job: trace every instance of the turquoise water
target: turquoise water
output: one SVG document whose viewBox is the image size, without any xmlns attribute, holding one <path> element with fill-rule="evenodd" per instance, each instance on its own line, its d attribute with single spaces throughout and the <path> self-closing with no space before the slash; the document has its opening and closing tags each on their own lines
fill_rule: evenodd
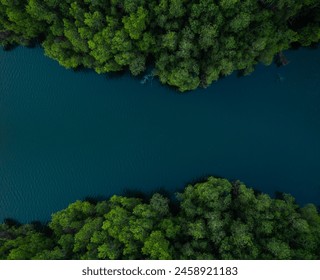
<svg viewBox="0 0 320 280">
<path fill-rule="evenodd" d="M 41 49 L 29 49 L 21 47 L 9 52 L 0 51 L 0 218 L 11 217 L 24 222 L 36 219 L 47 220 L 52 213 L 65 207 L 73 201 L 89 196 L 107 196 L 133 190 L 151 192 L 163 188 L 172 193 L 184 187 L 186 183 L 210 174 L 244 181 L 248 185 L 273 195 L 276 190 L 292 193 L 302 205 L 310 202 L 320 205 L 320 50 L 302 50 L 285 52 L 290 64 L 283 68 L 258 66 L 256 71 L 248 77 L 237 78 L 235 74 L 221 80 L 205 90 L 200 90 L 182 95 L 167 87 L 161 86 L 156 79 L 143 84 L 128 74 L 107 78 L 89 71 L 75 73 L 59 66 L 57 62 L 45 57 Z"/>
</svg>

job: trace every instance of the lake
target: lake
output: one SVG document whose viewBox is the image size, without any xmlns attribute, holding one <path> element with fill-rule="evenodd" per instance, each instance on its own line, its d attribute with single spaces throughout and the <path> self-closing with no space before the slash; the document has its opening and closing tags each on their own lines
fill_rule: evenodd
<svg viewBox="0 0 320 280">
<path fill-rule="evenodd" d="M 276 190 L 291 193 L 301 205 L 308 203 L 320 204 L 320 49 L 303 49 L 285 52 L 290 63 L 284 67 L 258 65 L 255 73 L 239 79 L 235 73 L 206 88 L 183 94 L 160 84 L 156 78 L 141 84 L 141 78 L 133 78 L 128 74 L 107 76 L 88 71 L 76 72 L 64 69 L 56 62 L 44 56 L 41 48 L 31 49 L 20 47 L 8 52 L 0 51 L 0 221 L 7 217 L 15 218 L 22 222 L 37 220 L 47 221 L 52 213 L 66 207 L 70 203 L 88 196 L 98 196 L 107 197 L 113 194 L 126 194 L 136 190 L 149 193 L 163 189 L 172 194 L 181 189 L 187 184 L 210 174 L 243 181 L 247 185 L 273 195 Z"/>
</svg>

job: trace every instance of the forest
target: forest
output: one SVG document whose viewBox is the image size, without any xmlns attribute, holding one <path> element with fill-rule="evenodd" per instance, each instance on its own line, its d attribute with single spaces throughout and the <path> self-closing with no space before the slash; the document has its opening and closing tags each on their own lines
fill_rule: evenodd
<svg viewBox="0 0 320 280">
<path fill-rule="evenodd" d="M 56 59 L 63 67 L 77 69 L 86 68 L 93 69 L 98 73 L 116 72 L 129 70 L 133 76 L 142 75 L 150 66 L 153 75 L 157 76 L 162 83 L 175 87 L 181 92 L 208 86 L 219 78 L 230 74 L 236 70 L 241 76 L 251 73 L 257 63 L 271 64 L 276 55 L 289 48 L 303 46 L 312 46 L 320 41 L 320 0 L 314 0 L 193 0 L 0 0 L 0 44 L 7 50 L 17 45 L 32 46 L 42 45 L 46 56 Z"/>
<path fill-rule="evenodd" d="M 221 178 L 210 177 L 205 180 L 189 185 L 172 200 L 157 192 L 148 198 L 113 196 L 107 200 L 94 201 L 89 199 L 72 203 L 67 208 L 53 214 L 49 223 L 32 222 L 28 224 L 22 224 L 8 218 L 0 226 L 0 259 L 16 260 L 21 259 L 105 259 L 110 260 L 133 259 L 137 260 L 144 259 L 184 259 L 225 259 L 276 259 L 320 259 L 320 216 L 316 207 L 311 203 L 301 208 L 290 194 L 279 194 L 274 198 L 246 186 L 240 181 L 231 181 Z"/>
</svg>

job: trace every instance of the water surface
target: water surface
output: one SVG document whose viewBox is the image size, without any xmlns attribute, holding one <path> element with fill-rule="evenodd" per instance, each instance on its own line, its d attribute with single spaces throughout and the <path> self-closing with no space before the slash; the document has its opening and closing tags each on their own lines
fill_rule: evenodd
<svg viewBox="0 0 320 280">
<path fill-rule="evenodd" d="M 248 77 L 238 78 L 234 74 L 205 89 L 182 95 L 167 87 L 161 86 L 156 79 L 145 84 L 127 74 L 110 78 L 88 71 L 76 73 L 59 66 L 57 62 L 45 57 L 41 49 L 29 49 L 21 47 L 9 52 L 0 51 L 0 218 L 11 217 L 24 222 L 36 219 L 47 220 L 52 213 L 65 207 L 75 200 L 90 196 L 122 194 L 127 190 L 138 190 L 149 193 L 163 188 L 173 193 L 189 182 L 210 174 L 241 180 L 247 184 L 270 194 L 277 190 L 292 193 L 302 205 L 311 202 L 320 205 L 320 50 L 302 50 L 285 52 L 291 63 L 284 68 L 258 66 L 256 71 Z"/>
</svg>

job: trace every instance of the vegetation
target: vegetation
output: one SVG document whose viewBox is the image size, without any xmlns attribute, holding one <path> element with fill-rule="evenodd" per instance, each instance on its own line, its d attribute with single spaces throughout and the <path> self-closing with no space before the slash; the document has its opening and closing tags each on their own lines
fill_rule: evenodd
<svg viewBox="0 0 320 280">
<path fill-rule="evenodd" d="M 122 0 L 0 0 L 0 45 L 8 47 L 14 44 L 28 45 L 37 42 L 41 43 L 47 56 L 58 60 L 60 64 L 68 68 L 88 67 L 99 73 L 129 69 L 134 76 L 145 71 L 147 63 L 152 63 L 161 82 L 176 87 L 181 91 L 192 90 L 199 86 L 206 87 L 219 78 L 238 70 L 243 74 L 249 74 L 258 62 L 270 64 L 277 53 L 295 44 L 307 46 L 320 41 L 320 0 L 303 0 L 299 1 L 283 0 Z"/>
<path fill-rule="evenodd" d="M 21 225 L 9 220 L 0 225 L 0 259 L 320 259 L 320 216 L 315 206 L 310 204 L 300 209 L 292 196 L 285 194 L 279 199 L 272 199 L 268 195 L 255 192 L 238 181 L 232 183 L 224 179 L 209 177 L 206 181 L 187 186 L 183 192 L 178 194 L 175 208 L 168 199 L 159 194 L 154 194 L 148 202 L 137 198 L 114 196 L 108 200 L 96 203 L 80 201 L 70 204 L 68 208 L 53 214 L 47 226 L 36 223 Z"/>
</svg>

